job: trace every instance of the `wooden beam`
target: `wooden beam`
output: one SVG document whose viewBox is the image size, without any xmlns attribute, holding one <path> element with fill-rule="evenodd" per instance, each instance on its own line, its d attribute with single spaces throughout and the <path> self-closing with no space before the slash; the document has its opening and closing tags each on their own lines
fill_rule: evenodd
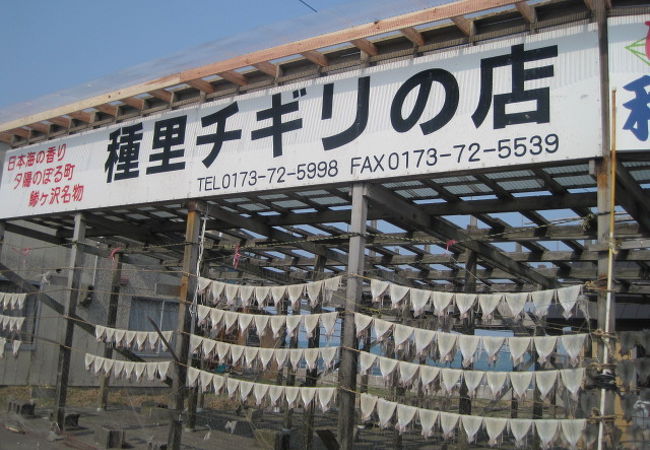
<svg viewBox="0 0 650 450">
<path fill-rule="evenodd" d="M 108 104 L 104 104 L 102 105 L 96 105 L 95 109 L 113 117 L 117 117 L 119 109 L 118 107 L 113 105 Z"/>
<path fill-rule="evenodd" d="M 0 134 L 0 141 L 11 145 L 13 142 L 13 135 L 9 133 L 5 132 L 1 133 Z"/>
<path fill-rule="evenodd" d="M 536 11 L 534 6 L 530 5 L 525 1 L 522 1 L 515 4 L 516 9 L 524 18 L 529 24 L 533 24 L 537 23 L 537 16 Z"/>
<path fill-rule="evenodd" d="M 376 56 L 379 52 L 376 46 L 370 41 L 366 39 L 356 39 L 351 41 L 352 44 L 370 56 Z"/>
<path fill-rule="evenodd" d="M 72 121 L 71 119 L 67 117 L 60 116 L 58 117 L 53 117 L 48 119 L 48 121 L 54 124 L 67 129 L 70 128 Z"/>
<path fill-rule="evenodd" d="M 209 82 L 202 79 L 197 79 L 195 80 L 189 80 L 186 84 L 206 94 L 210 94 L 216 91 L 213 85 Z"/>
<path fill-rule="evenodd" d="M 461 0 L 398 16 L 376 21 L 291 43 L 253 52 L 158 78 L 59 107 L 29 115 L 0 125 L 0 131 L 4 131 L 31 123 L 47 120 L 51 117 L 59 116 L 116 100 L 139 95 L 155 89 L 173 86 L 187 81 L 249 66 L 264 61 L 268 61 L 277 59 L 339 44 L 362 38 L 366 38 L 399 30 L 405 28 L 435 22 L 457 16 L 470 14 L 514 4 L 520 0 Z"/>
<path fill-rule="evenodd" d="M 399 30 L 407 39 L 417 46 L 423 46 L 425 43 L 423 35 L 413 27 L 407 27 Z"/>
<path fill-rule="evenodd" d="M 279 66 L 275 64 L 271 63 L 267 61 L 262 61 L 252 65 L 254 67 L 272 77 L 275 78 L 279 75 Z"/>
<path fill-rule="evenodd" d="M 135 97 L 129 97 L 119 100 L 125 104 L 134 108 L 141 111 L 145 108 L 145 100 L 141 98 Z"/>
<path fill-rule="evenodd" d="M 156 89 L 148 92 L 150 95 L 156 98 L 161 100 L 166 103 L 171 103 L 173 98 L 173 94 L 170 92 L 164 89 Z"/>
<path fill-rule="evenodd" d="M 30 130 L 28 130 L 24 128 L 14 128 L 16 129 L 9 130 L 9 133 L 26 139 L 29 138 L 30 134 Z"/>
<path fill-rule="evenodd" d="M 238 72 L 234 71 L 227 71 L 217 74 L 222 78 L 232 83 L 240 86 L 244 86 L 248 84 L 248 82 L 244 75 Z"/>
<path fill-rule="evenodd" d="M 462 31 L 462 33 L 469 37 L 475 35 L 475 26 L 474 21 L 463 16 L 456 16 L 451 18 L 452 22 Z"/>
<path fill-rule="evenodd" d="M 50 129 L 50 125 L 39 122 L 28 125 L 28 127 L 38 132 L 46 135 L 49 133 Z"/>
<path fill-rule="evenodd" d="M 305 58 L 309 60 L 315 64 L 325 68 L 329 64 L 326 56 L 318 51 L 313 50 L 311 51 L 305 51 L 301 53 Z"/>
<path fill-rule="evenodd" d="M 617 204 L 621 204 L 626 211 L 638 222 L 640 226 L 646 233 L 650 233 L 650 199 L 645 190 L 640 187 L 638 183 L 624 166 L 618 161 L 616 169 L 616 181 L 617 185 L 616 198 Z"/>
<path fill-rule="evenodd" d="M 74 119 L 87 123 L 92 123 L 94 115 L 95 114 L 83 111 L 76 111 L 68 114 L 70 116 Z"/>
</svg>

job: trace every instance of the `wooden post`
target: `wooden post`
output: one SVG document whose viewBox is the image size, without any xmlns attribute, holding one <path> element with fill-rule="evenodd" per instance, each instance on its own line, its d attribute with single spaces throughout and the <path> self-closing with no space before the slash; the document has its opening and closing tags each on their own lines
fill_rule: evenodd
<svg viewBox="0 0 650 450">
<path fill-rule="evenodd" d="M 342 340 L 341 359 L 339 371 L 339 390 L 338 397 L 339 401 L 338 434 L 338 440 L 341 450 L 351 450 L 354 446 L 354 439 L 356 388 L 358 353 L 354 350 L 356 346 L 356 333 L 354 321 L 354 314 L 357 310 L 357 305 L 362 301 L 362 283 L 358 275 L 363 275 L 364 267 L 365 234 L 368 208 L 368 203 L 365 194 L 366 186 L 360 183 L 352 185 L 352 202 L 350 228 L 351 236 L 349 242 L 348 265 L 348 276 L 344 316 L 342 330 Z"/>
<path fill-rule="evenodd" d="M 80 245 L 85 237 L 86 225 L 84 217 L 81 213 L 76 213 L 74 220 L 74 229 L 69 264 L 66 299 L 63 314 L 64 318 L 63 335 L 60 339 L 57 375 L 57 384 L 55 404 L 55 419 L 60 429 L 64 430 L 64 423 L 71 355 L 71 351 L 75 325 L 69 318 L 75 316 L 81 278 L 82 273 L 83 255 Z"/>
<path fill-rule="evenodd" d="M 111 327 L 115 327 L 117 319 L 117 315 L 119 302 L 120 288 L 120 282 L 122 270 L 122 266 L 119 253 L 115 253 L 113 257 L 113 267 L 111 279 L 111 292 L 109 300 L 107 319 L 106 326 Z M 103 375 L 100 379 L 100 387 L 98 411 L 106 410 L 108 405 L 109 383 L 109 377 Z M 104 352 L 103 356 L 106 358 L 112 358 L 113 354 L 112 344 L 107 343 L 104 347 Z"/>
<path fill-rule="evenodd" d="M 197 280 L 194 272 L 196 268 L 199 255 L 200 221 L 199 205 L 197 201 L 191 200 L 187 204 L 188 214 L 186 224 L 186 234 L 183 261 L 183 271 L 179 299 L 178 320 L 175 350 L 178 359 L 175 363 L 175 373 L 172 384 L 171 392 L 172 400 L 170 405 L 173 410 L 173 415 L 170 424 L 168 438 L 168 449 L 173 450 L 180 450 L 182 431 L 182 418 L 184 406 L 187 370 L 185 365 L 188 361 L 189 347 L 189 334 L 191 326 L 190 304 L 195 291 Z"/>
<path fill-rule="evenodd" d="M 313 401 L 304 412 L 304 429 L 303 433 L 304 439 L 303 449 L 307 450 L 311 450 L 313 443 L 314 414 L 316 405 Z M 315 281 L 321 278 L 326 264 L 326 257 L 319 255 L 316 259 L 314 270 L 313 279 Z M 310 387 L 316 387 L 318 378 L 318 367 L 313 368 L 315 369 L 307 370 L 306 375 L 305 386 Z M 320 325 L 314 328 L 313 334 L 308 340 L 308 348 L 318 348 L 320 345 Z M 317 314 L 323 311 L 320 303 L 310 308 L 310 314 Z"/>
</svg>

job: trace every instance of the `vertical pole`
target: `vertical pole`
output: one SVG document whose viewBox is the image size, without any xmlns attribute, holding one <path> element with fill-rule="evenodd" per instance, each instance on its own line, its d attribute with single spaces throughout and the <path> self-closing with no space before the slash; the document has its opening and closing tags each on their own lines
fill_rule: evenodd
<svg viewBox="0 0 650 450">
<path fill-rule="evenodd" d="M 175 353 L 179 359 L 175 363 L 175 375 L 173 379 L 171 391 L 173 415 L 170 424 L 168 439 L 168 449 L 173 450 L 180 450 L 182 432 L 182 417 L 184 406 L 187 370 L 185 365 L 188 361 L 189 347 L 189 333 L 191 329 L 191 316 L 189 307 L 196 288 L 197 280 L 195 274 L 199 253 L 200 223 L 200 215 L 198 202 L 191 200 L 187 204 L 188 213 L 186 224 L 186 234 L 178 313 L 178 320 Z"/>
<path fill-rule="evenodd" d="M 84 217 L 81 213 L 76 213 L 74 220 L 74 229 L 70 257 L 67 285 L 67 293 L 64 308 L 64 334 L 60 340 L 57 376 L 57 384 L 55 410 L 55 416 L 56 422 L 62 431 L 64 427 L 64 423 L 71 355 L 75 323 L 69 318 L 75 315 L 82 272 L 83 254 L 80 245 L 85 238 L 86 225 Z"/>
<path fill-rule="evenodd" d="M 356 350 L 356 332 L 354 322 L 354 314 L 362 298 L 362 283 L 358 275 L 363 275 L 364 267 L 365 235 L 368 207 L 368 203 L 365 194 L 365 185 L 360 183 L 352 185 L 352 202 L 350 228 L 351 236 L 349 242 L 348 265 L 348 278 L 342 334 L 342 340 L 341 359 L 339 371 L 339 394 L 338 440 L 341 450 L 351 450 L 354 446 L 354 439 L 353 434 L 355 422 L 355 394 L 358 356 Z"/>
<path fill-rule="evenodd" d="M 315 402 L 312 402 L 304 413 L 304 443 L 303 448 L 306 450 L 311 450 L 313 443 L 314 420 Z M 315 263 L 313 280 L 316 281 L 322 277 L 327 259 L 323 256 L 318 256 Z M 315 369 L 307 370 L 306 375 L 305 386 L 310 387 L 315 387 L 318 379 L 318 367 L 313 368 Z M 320 345 L 320 328 L 318 325 L 314 330 L 312 335 L 308 340 L 308 348 L 318 348 Z M 311 307 L 310 314 L 317 314 L 322 312 L 321 303 Z"/>
<path fill-rule="evenodd" d="M 601 123 L 602 142 L 601 146 L 602 158 L 596 161 L 597 201 L 598 216 L 597 221 L 597 237 L 601 248 L 609 248 L 613 244 L 610 240 L 612 229 L 608 215 L 615 205 L 612 197 L 614 186 L 611 174 L 615 167 L 610 157 L 610 99 L 608 52 L 608 34 L 606 0 L 595 0 L 595 17 L 598 28 L 599 59 L 600 69 Z M 615 330 L 614 309 L 615 301 L 609 285 L 607 289 L 599 290 L 597 296 L 597 328 L 612 334 Z M 610 267 L 610 260 L 609 249 L 598 252 L 597 272 L 599 281 L 607 280 Z M 600 411 L 601 415 L 612 415 L 614 411 L 614 394 L 610 391 L 601 390 L 601 396 Z M 598 449 L 602 450 L 605 431 L 605 422 L 599 424 Z M 598 357 L 604 364 L 608 356 L 606 346 L 601 344 L 598 349 Z"/>
<path fill-rule="evenodd" d="M 119 253 L 115 253 L 114 258 L 111 280 L 111 291 L 109 299 L 108 314 L 106 323 L 108 327 L 115 327 L 117 319 L 117 315 L 119 302 L 120 288 L 120 282 L 122 270 L 122 264 Z M 109 377 L 103 375 L 100 379 L 100 389 L 98 411 L 102 411 L 107 410 L 109 389 Z M 106 358 L 112 358 L 113 353 L 112 344 L 107 343 L 104 347 L 104 352 L 103 356 Z"/>
<path fill-rule="evenodd" d="M 477 256 L 475 252 L 470 251 L 465 266 L 464 286 L 463 291 L 469 293 L 476 291 L 476 281 L 475 274 L 476 270 Z M 463 376 L 459 394 L 459 414 L 470 415 L 472 410 L 472 406 L 468 391 L 467 385 Z M 468 334 L 474 334 L 474 312 L 470 310 L 468 318 L 464 322 L 464 328 Z M 460 448 L 469 448 L 466 435 L 462 431 L 459 435 Z"/>
</svg>

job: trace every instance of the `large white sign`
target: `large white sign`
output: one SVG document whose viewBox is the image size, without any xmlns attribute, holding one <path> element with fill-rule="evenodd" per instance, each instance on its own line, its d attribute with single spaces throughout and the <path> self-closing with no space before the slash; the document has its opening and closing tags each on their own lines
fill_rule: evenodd
<svg viewBox="0 0 650 450">
<path fill-rule="evenodd" d="M 610 87 L 616 90 L 616 144 L 617 150 L 650 150 L 650 15 L 631 16 L 611 18 L 608 22 Z"/>
<path fill-rule="evenodd" d="M 172 111 L 14 150 L 6 154 L 0 193 L 1 217 L 7 218 L 54 212 L 221 195 L 232 193 L 503 166 L 592 157 L 600 154 L 598 53 L 595 27 L 584 25 L 462 48 L 439 54 L 389 63 Z"/>
</svg>

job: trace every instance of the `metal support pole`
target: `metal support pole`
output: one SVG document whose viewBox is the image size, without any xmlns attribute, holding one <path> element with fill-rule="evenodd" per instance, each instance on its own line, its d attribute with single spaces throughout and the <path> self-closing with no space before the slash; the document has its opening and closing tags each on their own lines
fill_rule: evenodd
<svg viewBox="0 0 650 450">
<path fill-rule="evenodd" d="M 470 251 L 465 267 L 465 275 L 463 292 L 468 293 L 476 292 L 476 281 L 475 274 L 476 270 L 477 256 L 475 252 Z M 471 414 L 472 409 L 471 400 L 468 394 L 468 389 L 465 380 L 463 379 L 460 389 L 459 408 L 459 414 Z M 474 311 L 468 311 L 469 316 L 465 321 L 465 328 L 468 334 L 473 334 L 475 329 L 474 322 Z M 468 444 L 465 441 L 464 444 Z M 461 433 L 463 437 L 465 436 Z"/>
<path fill-rule="evenodd" d="M 188 214 L 186 224 L 186 234 L 183 261 L 183 272 L 182 276 L 179 301 L 177 333 L 175 347 L 175 352 L 178 358 L 175 362 L 175 373 L 171 389 L 173 416 L 170 422 L 168 438 L 168 449 L 173 450 L 180 450 L 182 431 L 182 418 L 184 406 L 187 370 L 185 365 L 188 361 L 189 347 L 189 333 L 191 329 L 191 317 L 189 305 L 195 292 L 197 280 L 194 274 L 199 256 L 200 220 L 200 213 L 198 209 L 198 202 L 191 200 L 187 204 Z"/>
<path fill-rule="evenodd" d="M 338 441 L 341 449 L 348 450 L 354 447 L 354 438 L 353 434 L 355 423 L 356 380 L 358 356 L 356 350 L 356 332 L 354 322 L 354 314 L 362 298 L 362 283 L 358 275 L 362 275 L 364 270 L 364 262 L 365 238 L 368 204 L 365 194 L 366 188 L 365 184 L 353 184 L 352 189 L 352 202 L 350 228 L 352 235 L 349 241 L 347 289 L 342 334 L 342 340 L 341 359 L 339 371 L 339 394 Z"/>
<path fill-rule="evenodd" d="M 120 282 L 122 271 L 122 264 L 120 260 L 120 254 L 116 253 L 113 257 L 113 269 L 111 279 L 111 293 L 109 298 L 109 302 L 106 326 L 111 327 L 115 327 L 117 320 L 117 315 L 119 302 L 120 288 Z M 100 379 L 100 389 L 98 411 L 106 410 L 108 405 L 109 383 L 109 376 L 102 376 Z M 104 352 L 103 356 L 106 358 L 112 358 L 113 354 L 112 344 L 107 343 L 104 348 Z"/>
<path fill-rule="evenodd" d="M 55 420 L 62 431 L 64 427 L 65 411 L 66 404 L 72 345 L 75 325 L 69 318 L 75 316 L 81 278 L 82 273 L 83 255 L 80 244 L 85 238 L 86 225 L 84 217 L 81 213 L 76 213 L 74 220 L 74 229 L 70 257 L 66 298 L 63 314 L 65 319 L 63 327 L 63 335 L 60 339 L 57 375 L 57 385 L 55 407 Z"/>
</svg>

